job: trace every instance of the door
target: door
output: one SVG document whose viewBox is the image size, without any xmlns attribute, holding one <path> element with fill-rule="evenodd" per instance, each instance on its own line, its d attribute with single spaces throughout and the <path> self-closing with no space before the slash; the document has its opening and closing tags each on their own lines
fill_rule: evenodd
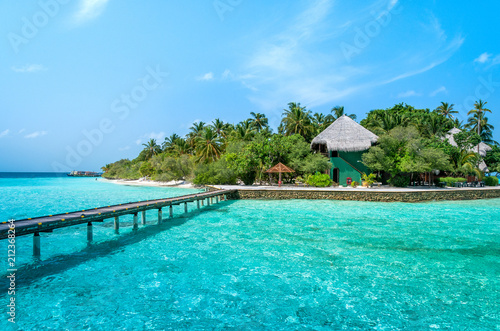
<svg viewBox="0 0 500 331">
<path fill-rule="evenodd" d="M 339 168 L 334 168 L 333 171 L 333 175 L 332 177 L 334 178 L 332 178 L 334 182 L 339 183 Z"/>
</svg>

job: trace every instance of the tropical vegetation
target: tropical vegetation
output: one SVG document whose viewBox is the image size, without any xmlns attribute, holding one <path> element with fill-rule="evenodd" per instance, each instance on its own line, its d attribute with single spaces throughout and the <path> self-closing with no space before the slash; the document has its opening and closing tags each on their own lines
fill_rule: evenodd
<svg viewBox="0 0 500 331">
<path fill-rule="evenodd" d="M 106 178 L 136 179 L 146 177 L 160 181 L 187 180 L 199 185 L 213 184 L 268 183 L 276 180 L 277 174 L 270 174 L 265 171 L 280 161 L 296 171 L 282 174 L 284 183 L 292 183 L 297 176 L 309 185 L 318 186 L 335 184 L 329 179 L 328 171 L 331 165 L 328 159 L 319 153 L 311 152 L 310 143 L 313 138 L 340 117 L 345 115 L 355 119 L 356 115 L 346 114 L 343 106 L 334 106 L 329 113 L 312 112 L 298 102 L 290 102 L 283 111 L 277 134 L 271 129 L 268 118 L 263 113 L 251 112 L 249 117 L 236 124 L 228 123 L 218 118 L 209 123 L 200 121 L 193 123 L 185 137 L 173 133 L 161 142 L 151 139 L 143 145 L 143 149 L 134 160 L 123 159 L 102 167 Z M 396 186 L 405 186 L 423 173 L 431 177 L 441 171 L 441 176 L 455 177 L 484 176 L 478 167 L 483 158 L 472 148 L 482 141 L 492 147 L 484 158 L 491 172 L 500 172 L 500 148 L 493 138 L 493 126 L 484 114 L 492 112 L 486 106 L 487 102 L 478 99 L 470 113 L 466 125 L 457 119 L 453 104 L 443 102 L 434 109 L 418 109 L 404 103 L 398 104 L 390 108 L 372 110 L 360 121 L 361 125 L 379 136 L 378 142 L 362 155 L 362 161 L 374 174 L 363 174 L 363 181 L 367 184 L 382 180 Z M 453 127 L 462 130 L 454 135 L 456 146 L 450 144 L 445 136 Z"/>
</svg>

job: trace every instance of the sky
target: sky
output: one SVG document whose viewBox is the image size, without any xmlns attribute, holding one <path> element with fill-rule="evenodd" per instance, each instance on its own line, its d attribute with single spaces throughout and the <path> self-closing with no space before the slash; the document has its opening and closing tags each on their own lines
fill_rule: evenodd
<svg viewBox="0 0 500 331">
<path fill-rule="evenodd" d="M 466 120 L 467 113 L 478 99 L 487 100 L 489 122 L 497 127 L 493 138 L 500 142 L 500 40 L 499 1 L 374 0 L 370 1 L 309 0 L 305 1 L 223 0 L 188 1 L 176 0 L 125 1 L 109 0 L 60 0 L 16 1 L 0 0 L 0 171 L 65 171 L 78 170 L 99 171 L 102 166 L 120 159 L 136 157 L 147 140 L 154 138 L 160 143 L 173 132 L 184 136 L 195 121 L 210 122 L 216 118 L 233 123 L 249 118 L 251 112 L 265 113 L 274 129 L 279 125 L 282 112 L 289 102 L 297 102 L 314 112 L 329 113 L 332 107 L 342 105 L 349 114 L 356 114 L 359 122 L 371 109 L 384 109 L 403 102 L 418 108 L 435 109 L 442 101 L 454 104 L 459 120 Z"/>
</svg>

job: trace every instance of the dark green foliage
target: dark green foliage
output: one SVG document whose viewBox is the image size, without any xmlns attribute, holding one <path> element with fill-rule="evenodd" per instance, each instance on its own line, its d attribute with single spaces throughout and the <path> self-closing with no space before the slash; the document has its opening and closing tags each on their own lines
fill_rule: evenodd
<svg viewBox="0 0 500 331">
<path fill-rule="evenodd" d="M 486 176 L 488 177 L 484 177 L 483 181 L 484 181 L 486 186 L 497 186 L 499 182 L 499 181 L 498 177 L 494 176 Z"/>
<path fill-rule="evenodd" d="M 398 175 L 394 177 L 390 179 L 389 178 L 389 182 L 392 186 L 397 187 L 406 187 L 409 185 L 410 181 L 410 177 L 402 175 Z"/>
<path fill-rule="evenodd" d="M 411 126 L 409 127 L 397 127 L 393 129 L 387 134 L 380 136 L 378 141 L 378 145 L 371 147 L 368 152 L 362 155 L 362 159 L 364 164 L 371 169 L 377 171 L 384 171 L 390 174 L 394 177 L 402 173 L 421 173 L 431 171 L 435 169 L 440 170 L 450 170 L 450 165 L 448 157 L 441 149 L 427 146 L 427 141 L 423 139 L 417 129 Z"/>
<path fill-rule="evenodd" d="M 429 138 L 435 136 L 442 136 L 456 125 L 453 120 L 442 115 L 440 110 L 431 111 L 428 109 L 418 109 L 406 104 L 402 103 L 387 109 L 378 109 L 370 111 L 365 119 L 359 123 L 379 136 L 399 126 L 407 127 L 412 126 L 416 128 L 423 137 Z"/>
<path fill-rule="evenodd" d="M 451 177 L 443 177 L 438 179 L 440 180 L 438 181 L 446 183 L 446 185 L 451 187 L 454 186 L 455 183 L 466 182 L 466 180 L 467 179 L 458 177 L 459 178 Z"/>
<path fill-rule="evenodd" d="M 194 164 L 193 157 L 186 155 L 181 155 L 177 157 L 169 156 L 166 154 L 161 154 L 153 157 L 150 161 L 155 169 L 157 174 L 152 178 L 155 180 L 160 181 L 183 180 L 191 178 L 193 170 Z"/>
<path fill-rule="evenodd" d="M 143 176 L 151 176 L 153 175 L 155 171 L 153 167 L 150 162 L 146 161 L 142 163 L 139 169 L 140 174 Z"/>
<path fill-rule="evenodd" d="M 245 185 L 251 185 L 255 182 L 256 176 L 256 172 L 254 171 L 249 171 L 240 175 L 241 180 L 243 181 Z"/>
<path fill-rule="evenodd" d="M 472 148 L 481 142 L 481 138 L 477 133 L 463 130 L 462 132 L 456 133 L 453 137 L 458 146 L 459 150 L 468 150 Z"/>
<path fill-rule="evenodd" d="M 142 162 L 137 162 L 126 159 L 121 160 L 107 165 L 108 171 L 103 174 L 103 178 L 114 179 L 138 179 L 142 176 L 139 171 L 139 168 Z"/>
<path fill-rule="evenodd" d="M 244 177 L 248 177 L 245 181 L 250 182 L 252 175 L 248 173 L 255 173 L 256 179 L 260 182 L 267 179 L 269 175 L 265 171 L 280 162 L 295 170 L 294 176 L 326 170 L 331 166 L 328 159 L 319 154 L 312 154 L 309 145 L 302 136 L 297 134 L 289 136 L 273 135 L 269 137 L 259 134 L 252 141 L 243 145 L 239 142 L 239 150 L 232 143 L 228 145 L 227 150 L 232 152 L 226 153 L 225 157 L 228 162 L 230 168 L 234 170 L 240 179 L 245 182 Z"/>
<path fill-rule="evenodd" d="M 195 177 L 193 183 L 197 185 L 235 185 L 237 179 L 236 175 L 233 170 L 229 169 L 225 160 L 221 158 L 221 160 L 208 164 L 200 164 L 195 170 Z"/>
<path fill-rule="evenodd" d="M 498 145 L 494 145 L 493 147 L 492 145 L 492 150 L 487 152 L 486 156 L 484 160 L 486 164 L 487 164 L 490 171 L 490 172 L 494 172 L 499 173 L 500 171 L 500 148 Z"/>
</svg>

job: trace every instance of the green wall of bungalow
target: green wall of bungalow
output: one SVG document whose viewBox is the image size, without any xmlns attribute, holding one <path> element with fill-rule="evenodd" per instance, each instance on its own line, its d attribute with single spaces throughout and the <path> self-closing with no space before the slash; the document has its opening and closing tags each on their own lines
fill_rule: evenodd
<svg viewBox="0 0 500 331">
<path fill-rule="evenodd" d="M 347 178 L 351 178 L 352 180 L 358 182 L 361 186 L 361 177 L 362 173 L 369 173 L 368 169 L 361 161 L 361 155 L 367 151 L 362 151 L 360 152 L 329 152 L 330 160 L 332 164 L 330 171 L 330 176 L 332 180 L 342 185 L 347 186 Z"/>
</svg>

